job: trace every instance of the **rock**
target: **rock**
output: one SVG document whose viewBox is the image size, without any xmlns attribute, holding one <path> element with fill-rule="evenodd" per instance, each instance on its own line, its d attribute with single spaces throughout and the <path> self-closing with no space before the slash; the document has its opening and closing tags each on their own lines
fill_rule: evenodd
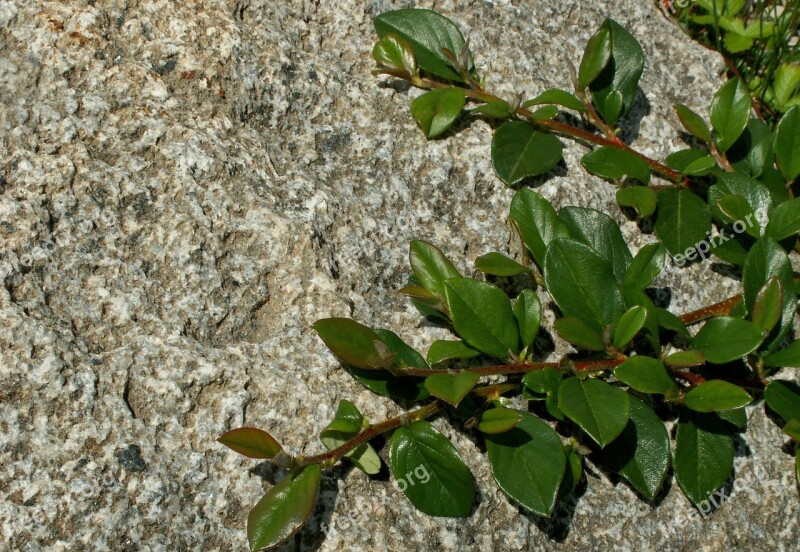
<svg viewBox="0 0 800 552">
<path fill-rule="evenodd" d="M 402 406 L 365 391 L 344 372 L 310 329 L 315 319 L 349 315 L 369 325 L 392 328 L 421 349 L 445 332 L 427 325 L 393 292 L 405 282 L 409 239 L 426 238 L 440 245 L 467 273 L 476 255 L 505 248 L 508 234 L 504 223 L 512 193 L 494 177 L 489 159 L 490 128 L 479 121 L 452 137 L 427 143 L 409 116 L 409 101 L 420 92 L 371 76 L 372 16 L 403 3 L 346 0 L 334 2 L 248 0 L 195 2 L 100 0 L 68 3 L 0 1 L 0 157 L 0 430 L 0 531 L 9 550 L 242 550 L 247 511 L 282 473 L 230 452 L 214 440 L 227 429 L 244 425 L 263 427 L 294 453 L 322 452 L 317 436 L 344 397 L 353 400 L 371 420 L 398 414 Z M 479 483 L 475 512 L 466 520 L 431 518 L 417 512 L 388 484 L 344 467 L 325 472 L 319 505 L 308 525 L 285 550 L 401 550 L 776 549 L 798 543 L 798 507 L 790 456 L 782 452 L 779 429 L 756 411 L 736 460 L 737 480 L 747 484 L 709 518 L 672 524 L 694 510 L 675 488 L 651 505 L 637 499 L 630 488 L 590 465 L 587 488 L 547 521 L 522 514 L 494 486 L 485 458 L 472 437 L 439 418 L 434 424 L 455 442 Z M 435 5 L 470 34 L 479 68 L 503 95 L 569 86 L 567 60 L 577 62 L 587 39 L 606 14 L 616 18 L 639 38 L 648 56 L 641 97 L 625 131 L 643 151 L 660 158 L 679 147 L 679 126 L 670 106 L 679 101 L 704 112 L 721 79 L 719 57 L 691 42 L 648 2 L 443 2 Z M 577 164 L 584 147 L 566 141 L 567 170 L 542 181 L 537 190 L 558 205 L 579 204 L 609 211 L 637 246 L 653 241 L 620 213 L 610 186 L 585 174 Z M 664 275 L 658 284 L 672 289 L 671 309 L 682 312 L 735 293 L 740 284 L 700 264 Z"/>
</svg>

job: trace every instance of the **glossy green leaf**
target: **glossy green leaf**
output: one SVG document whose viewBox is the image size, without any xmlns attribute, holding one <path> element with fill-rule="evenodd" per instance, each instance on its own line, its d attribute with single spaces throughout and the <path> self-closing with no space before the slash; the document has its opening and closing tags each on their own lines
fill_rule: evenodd
<svg viewBox="0 0 800 552">
<path fill-rule="evenodd" d="M 558 215 L 568 230 L 571 238 L 591 247 L 594 251 L 611 262 L 612 268 L 617 280 L 621 282 L 632 260 L 632 256 L 618 225 L 610 216 L 597 210 L 572 206 L 561 208 Z"/>
<path fill-rule="evenodd" d="M 655 212 L 657 205 L 657 193 L 652 189 L 645 186 L 628 186 L 617 189 L 616 198 L 619 204 L 625 207 L 630 207 L 636 210 L 640 217 L 649 217 Z"/>
<path fill-rule="evenodd" d="M 334 419 L 320 434 L 320 439 L 328 450 L 333 450 L 344 444 L 357 435 L 364 427 L 365 421 L 363 416 L 354 404 L 346 400 L 340 400 Z M 347 453 L 345 457 L 360 469 L 370 475 L 379 474 L 381 467 L 381 460 L 374 448 L 368 443 L 363 443 Z"/>
<path fill-rule="evenodd" d="M 746 175 L 738 173 L 720 173 L 717 177 L 717 183 L 708 190 L 708 200 L 711 205 L 715 205 L 723 196 L 734 194 L 743 197 L 749 206 L 753 214 L 753 218 L 747 219 L 747 213 L 739 214 L 745 218 L 729 217 L 719 217 L 727 223 L 739 219 L 746 229 L 760 229 L 759 219 L 764 217 L 771 207 L 772 201 L 769 190 L 758 181 Z M 761 231 L 755 231 L 751 235 L 758 236 Z M 741 229 L 736 229 L 737 233 L 741 233 Z M 716 216 L 720 216 L 719 212 L 715 211 Z M 762 213 L 760 217 L 754 215 Z"/>
<path fill-rule="evenodd" d="M 780 320 L 782 314 L 783 300 L 783 289 L 777 277 L 771 277 L 758 293 L 751 316 L 753 323 L 767 335 L 775 326 Z"/>
<path fill-rule="evenodd" d="M 786 253 L 778 243 L 769 238 L 761 238 L 752 246 L 744 264 L 742 279 L 744 290 L 744 303 L 749 313 L 753 312 L 756 299 L 760 291 L 770 278 L 777 277 L 783 290 L 790 290 L 794 288 L 793 273 L 791 263 Z M 784 292 L 781 322 L 770 334 L 765 342 L 765 351 L 770 353 L 777 349 L 788 334 L 792 326 L 797 305 L 797 298 L 795 294 Z"/>
<path fill-rule="evenodd" d="M 737 194 L 731 194 L 720 197 L 716 202 L 715 208 L 716 213 L 723 213 L 721 219 L 726 222 L 735 222 L 740 228 L 743 226 L 748 234 L 756 238 L 760 237 L 760 226 L 755 217 L 753 210 L 745 198 Z M 754 221 L 750 224 L 742 223 L 744 221 Z"/>
<path fill-rule="evenodd" d="M 561 384 L 558 394 L 558 405 L 562 412 L 585 431 L 599 446 L 604 447 L 619 436 L 628 423 L 630 409 L 628 395 L 624 391 L 601 380 L 592 378 L 582 380 L 573 377 L 566 380 Z"/>
<path fill-rule="evenodd" d="M 490 252 L 475 259 L 475 267 L 482 272 L 492 275 L 499 276 L 515 276 L 529 271 L 529 268 L 506 256 L 498 252 Z"/>
<path fill-rule="evenodd" d="M 544 277 L 548 290 L 563 313 L 568 316 L 575 316 L 597 325 L 597 329 L 602 331 L 608 324 L 614 323 L 623 312 L 623 304 L 620 290 L 612 266 L 607 259 L 599 255 L 592 248 L 574 240 L 559 239 L 553 241 L 547 249 L 544 266 Z"/>
<path fill-rule="evenodd" d="M 450 311 L 453 325 L 459 336 L 471 346 L 486 354 L 502 359 L 508 358 L 509 354 L 517 352 L 519 347 L 519 335 L 510 300 L 498 287 L 485 282 L 467 278 L 452 278 L 445 282 L 445 300 Z"/>
<path fill-rule="evenodd" d="M 581 163 L 588 172 L 600 177 L 612 180 L 622 180 L 626 178 L 632 178 L 645 183 L 649 183 L 651 172 L 646 162 L 632 152 L 609 146 L 603 146 L 588 153 L 582 157 Z"/>
<path fill-rule="evenodd" d="M 669 390 L 677 390 L 677 386 L 669 375 L 663 363 L 656 359 L 641 355 L 636 355 L 629 358 L 613 371 L 616 378 L 633 389 L 644 393 L 655 394 L 665 394 Z"/>
<path fill-rule="evenodd" d="M 515 193 L 511 203 L 509 218 L 518 227 L 522 240 L 532 255 L 537 265 L 543 268 L 547 247 L 551 241 L 558 238 L 566 238 L 570 236 L 569 231 L 549 202 L 540 195 L 526 187 Z"/>
<path fill-rule="evenodd" d="M 686 174 L 686 169 L 693 163 L 706 157 L 706 153 L 700 150 L 690 148 L 676 151 L 668 155 L 664 160 L 664 164 L 670 168 L 683 174 Z"/>
<path fill-rule="evenodd" d="M 560 438 L 550 426 L 532 414 L 522 412 L 522 419 L 512 430 L 499 434 L 486 436 L 486 444 L 489 461 L 494 479 L 506 495 L 532 513 L 542 516 L 550 516 L 555 505 L 560 484 L 566 468 L 566 460 Z"/>
<path fill-rule="evenodd" d="M 693 251 L 696 245 L 703 240 L 711 229 L 711 217 L 706 204 L 697 196 L 689 190 L 683 189 L 668 188 L 659 194 L 659 204 L 656 223 L 654 229 L 656 234 L 671 254 L 675 256 L 684 255 L 689 251 Z"/>
<path fill-rule="evenodd" d="M 459 272 L 448 258 L 435 245 L 419 240 L 412 240 L 410 244 L 410 264 L 415 276 L 424 288 L 430 292 L 439 296 L 443 296 L 443 284 L 445 280 L 461 276 Z"/>
<path fill-rule="evenodd" d="M 796 235 L 800 230 L 800 198 L 796 198 L 778 204 L 772 211 L 769 216 L 769 220 L 766 230 L 766 235 L 774 239 L 779 241 L 785 238 Z"/>
<path fill-rule="evenodd" d="M 505 101 L 495 101 L 482 104 L 470 110 L 469 113 L 473 115 L 482 115 L 491 118 L 500 119 L 504 119 L 508 118 L 512 115 L 511 110 L 511 106 Z"/>
<path fill-rule="evenodd" d="M 700 412 L 711 412 L 729 410 L 741 407 L 750 403 L 752 399 L 748 393 L 741 388 L 731 383 L 721 380 L 710 380 L 692 388 L 685 396 L 685 404 L 688 408 Z"/>
<path fill-rule="evenodd" d="M 417 74 L 417 68 L 412 47 L 408 42 L 398 35 L 390 33 L 381 38 L 376 44 L 372 51 L 372 56 L 381 67 L 394 73 L 400 74 L 406 73 L 410 76 Z"/>
<path fill-rule="evenodd" d="M 579 348 L 592 351 L 601 351 L 605 350 L 605 344 L 603 340 L 603 336 L 595 325 L 588 323 L 581 318 L 573 316 L 567 316 L 556 320 L 554 324 L 554 329 L 560 338 Z"/>
<path fill-rule="evenodd" d="M 268 433 L 256 428 L 244 427 L 228 431 L 216 439 L 222 444 L 238 453 L 251 458 L 266 459 L 271 459 L 283 450 L 280 444 Z"/>
<path fill-rule="evenodd" d="M 768 165 L 772 166 L 774 159 L 774 136 L 768 125 L 759 119 L 751 118 L 741 136 L 728 151 L 726 156 L 736 171 L 754 177 L 760 177 Z"/>
<path fill-rule="evenodd" d="M 692 342 L 693 348 L 701 352 L 708 362 L 716 364 L 727 363 L 742 357 L 754 351 L 764 341 L 764 334 L 756 325 L 749 321 L 733 317 L 716 317 L 708 320 L 695 336 Z"/>
<path fill-rule="evenodd" d="M 415 507 L 427 515 L 445 517 L 465 517 L 471 512 L 474 494 L 474 481 L 471 474 L 451 442 L 426 421 L 417 421 L 407 426 L 398 428 L 391 437 L 389 447 L 389 464 L 397 484 Z"/>
<path fill-rule="evenodd" d="M 391 33 L 401 37 L 411 45 L 418 65 L 424 70 L 436 76 L 458 82 L 464 81 L 442 50 L 446 48 L 452 52 L 459 53 L 464 45 L 463 35 L 454 23 L 443 15 L 427 9 L 402 9 L 382 13 L 374 19 L 374 25 L 377 33 L 381 38 Z"/>
<path fill-rule="evenodd" d="M 800 420 L 800 385 L 794 382 L 783 380 L 773 380 L 767 386 L 764 392 L 764 399 L 767 406 L 785 421 L 796 420 Z"/>
<path fill-rule="evenodd" d="M 550 120 L 556 117 L 558 113 L 558 108 L 554 105 L 546 105 L 535 110 L 530 114 L 529 119 L 536 121 L 539 120 Z"/>
<path fill-rule="evenodd" d="M 583 457 L 574 449 L 572 445 L 565 445 L 564 448 L 567 464 L 566 469 L 559 488 L 558 499 L 565 497 L 577 487 L 583 475 Z"/>
<path fill-rule="evenodd" d="M 705 364 L 705 356 L 699 351 L 679 351 L 668 356 L 664 359 L 664 363 L 669 366 L 676 367 L 686 367 L 699 366 Z"/>
<path fill-rule="evenodd" d="M 775 137 L 775 149 L 776 159 L 781 173 L 786 180 L 790 182 L 796 179 L 800 174 L 800 106 L 796 105 L 783 115 L 776 128 Z"/>
<path fill-rule="evenodd" d="M 494 435 L 507 432 L 517 425 L 523 418 L 523 413 L 517 410 L 501 407 L 496 407 L 485 411 L 481 416 L 478 426 L 478 430 L 486 434 Z"/>
<path fill-rule="evenodd" d="M 704 176 L 710 173 L 717 165 L 716 161 L 713 156 L 706 155 L 689 163 L 685 168 L 683 174 L 691 176 Z"/>
<path fill-rule="evenodd" d="M 616 22 L 610 19 L 606 19 L 600 28 L 610 31 L 612 52 L 610 60 L 597 78 L 593 79 L 590 85 L 592 97 L 599 113 L 607 123 L 614 124 L 618 117 L 627 113 L 633 104 L 644 65 L 644 53 L 637 40 L 626 30 Z"/>
<path fill-rule="evenodd" d="M 515 300 L 512 310 L 516 321 L 523 348 L 530 347 L 538 334 L 541 321 L 542 311 L 542 306 L 538 297 L 534 291 L 529 289 L 524 289 Z"/>
<path fill-rule="evenodd" d="M 666 252 L 664 246 L 659 243 L 653 243 L 644 246 L 637 252 L 623 278 L 623 285 L 632 289 L 643 290 L 648 287 L 664 268 Z"/>
<path fill-rule="evenodd" d="M 617 350 L 624 350 L 626 347 L 643 327 L 647 316 L 647 309 L 641 306 L 635 306 L 623 314 L 614 328 L 612 343 Z"/>
<path fill-rule="evenodd" d="M 586 88 L 597 78 L 610 61 L 612 53 L 611 32 L 609 28 L 602 26 L 588 41 L 579 67 L 578 80 L 581 87 Z"/>
<path fill-rule="evenodd" d="M 320 465 L 312 464 L 294 471 L 270 489 L 249 513 L 247 524 L 247 535 L 251 550 L 255 551 L 273 547 L 285 542 L 303 526 L 313 510 L 319 488 L 321 473 Z"/>
<path fill-rule="evenodd" d="M 496 174 L 503 182 L 510 186 L 516 184 L 526 178 L 546 173 L 558 164 L 562 157 L 562 146 L 560 141 L 551 134 L 536 130 L 532 125 L 522 121 L 506 121 L 494 133 L 491 148 L 492 163 Z"/>
<path fill-rule="evenodd" d="M 629 395 L 630 407 L 630 420 L 620 436 L 602 450 L 602 463 L 615 472 L 621 475 L 648 500 L 653 500 L 664 482 L 670 462 L 670 448 L 669 437 L 664 424 L 648 405 L 639 399 Z"/>
<path fill-rule="evenodd" d="M 791 343 L 786 348 L 767 356 L 764 360 L 765 365 L 769 367 L 792 368 L 800 368 L 800 340 L 796 340 Z"/>
<path fill-rule="evenodd" d="M 445 132 L 459 117 L 466 101 L 463 89 L 456 87 L 432 90 L 421 95 L 413 100 L 411 106 L 411 114 L 427 138 L 436 138 Z"/>
<path fill-rule="evenodd" d="M 800 442 L 800 420 L 796 419 L 792 419 L 787 422 L 782 429 L 783 432 L 796 442 Z"/>
<path fill-rule="evenodd" d="M 733 440 L 723 421 L 715 413 L 703 414 L 684 411 L 679 421 L 677 430 L 673 466 L 679 485 L 690 502 L 697 506 L 709 499 L 716 490 L 723 485 L 733 471 L 734 448 Z"/>
<path fill-rule="evenodd" d="M 522 380 L 524 387 L 535 393 L 543 395 L 557 391 L 564 377 L 562 372 L 551 367 L 545 367 L 544 369 L 536 370 L 526 373 Z"/>
<path fill-rule="evenodd" d="M 534 98 L 523 102 L 522 106 L 527 108 L 532 106 L 544 104 L 556 104 L 577 111 L 582 112 L 586 110 L 585 106 L 577 97 L 570 93 L 559 89 L 548 89 Z"/>
<path fill-rule="evenodd" d="M 744 130 L 750 117 L 751 101 L 749 91 L 745 83 L 739 77 L 730 80 L 719 89 L 712 100 L 710 113 L 712 125 L 714 129 L 716 146 L 723 152 L 727 151 L 736 141 Z"/>
<path fill-rule="evenodd" d="M 352 402 L 342 399 L 339 403 L 334 419 L 323 431 L 336 431 L 346 433 L 357 434 L 362 428 L 364 420 L 363 416 L 358 409 Z"/>
<path fill-rule="evenodd" d="M 388 371 L 364 370 L 348 366 L 348 370 L 358 382 L 371 391 L 379 395 L 412 401 L 421 400 L 430 396 L 424 388 L 422 378 L 396 377 Z M 384 329 L 376 329 L 375 332 L 386 345 L 393 356 L 393 366 L 420 368 L 424 369 L 429 367 L 424 358 L 414 349 L 408 345 L 392 331 Z"/>
<path fill-rule="evenodd" d="M 393 356 L 378 335 L 371 329 L 353 320 L 344 318 L 330 318 L 317 321 L 313 326 L 315 330 L 328 348 L 343 362 L 354 367 L 364 369 L 384 369 L 392 363 Z"/>
<path fill-rule="evenodd" d="M 473 372 L 462 372 L 457 374 L 435 374 L 428 377 L 425 381 L 425 387 L 430 394 L 456 407 L 463 399 L 475 386 L 479 380 L 479 376 Z"/>
<path fill-rule="evenodd" d="M 480 351 L 468 346 L 463 340 L 437 340 L 432 343 L 427 354 L 427 360 L 431 365 L 454 359 L 467 359 L 474 358 L 480 355 Z"/>
<path fill-rule="evenodd" d="M 681 122 L 688 132 L 700 140 L 707 143 L 711 142 L 711 135 L 708 126 L 701 116 L 686 106 L 681 104 L 677 104 L 673 106 Z"/>
</svg>

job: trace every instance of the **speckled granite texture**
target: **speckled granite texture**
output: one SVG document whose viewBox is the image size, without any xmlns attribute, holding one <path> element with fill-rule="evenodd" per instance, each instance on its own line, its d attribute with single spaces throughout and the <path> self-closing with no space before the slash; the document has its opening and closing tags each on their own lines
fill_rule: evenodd
<svg viewBox="0 0 800 552">
<path fill-rule="evenodd" d="M 246 424 L 266 428 L 295 453 L 322 451 L 315 437 L 332 416 L 339 398 L 351 398 L 372 420 L 399 413 L 400 406 L 361 389 L 340 367 L 309 328 L 313 320 L 330 315 L 352 316 L 370 325 L 391 327 L 421 349 L 444 332 L 423 324 L 410 306 L 393 293 L 407 278 L 406 245 L 415 236 L 436 241 L 466 272 L 477 255 L 507 246 L 506 214 L 512 192 L 494 178 L 489 159 L 490 129 L 479 121 L 452 138 L 427 143 L 408 115 L 414 91 L 371 77 L 372 16 L 404 2 L 340 0 L 251 0 L 227 1 L 115 0 L 40 2 L 0 0 L 0 391 L 0 550 L 120 550 L 133 551 L 244 550 L 246 513 L 279 473 L 224 449 L 214 441 L 222 431 Z M 652 506 L 590 464 L 587 489 L 549 521 L 525 516 L 498 491 L 475 441 L 440 418 L 434 424 L 455 441 L 478 482 L 477 506 L 467 520 L 434 519 L 417 512 L 387 483 L 344 468 L 325 474 L 319 506 L 306 528 L 284 550 L 492 551 L 543 550 L 791 550 L 798 546 L 800 507 L 792 478 L 792 457 L 780 451 L 781 432 L 759 413 L 754 419 L 736 458 L 736 473 L 747 484 L 710 518 L 672 527 L 671 522 L 692 510 L 675 487 Z M 636 34 L 648 55 L 641 96 L 626 132 L 638 131 L 637 147 L 661 158 L 681 145 L 671 103 L 681 102 L 703 111 L 720 81 L 720 59 L 689 41 L 648 2 L 633 0 L 590 2 L 458 1 L 423 2 L 454 18 L 471 37 L 479 68 L 500 92 L 533 94 L 551 86 L 569 87 L 565 59 L 577 60 L 589 35 L 607 14 Z M 637 247 L 652 240 L 619 213 L 611 187 L 579 170 L 583 147 L 566 141 L 567 169 L 536 188 L 557 205 L 578 204 L 603 209 L 616 216 Z M 722 298 L 738 290 L 738 282 L 701 265 L 663 275 L 658 284 L 671 289 L 676 313 Z"/>
</svg>

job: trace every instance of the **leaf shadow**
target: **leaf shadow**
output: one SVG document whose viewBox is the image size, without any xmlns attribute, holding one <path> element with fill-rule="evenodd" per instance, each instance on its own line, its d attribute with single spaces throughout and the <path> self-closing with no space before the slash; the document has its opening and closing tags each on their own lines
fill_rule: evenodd
<svg viewBox="0 0 800 552">
<path fill-rule="evenodd" d="M 641 87 L 637 86 L 636 93 L 630 111 L 616 123 L 620 129 L 618 136 L 625 144 L 629 145 L 635 140 L 639 133 L 642 120 L 651 113 L 652 107 Z"/>
</svg>

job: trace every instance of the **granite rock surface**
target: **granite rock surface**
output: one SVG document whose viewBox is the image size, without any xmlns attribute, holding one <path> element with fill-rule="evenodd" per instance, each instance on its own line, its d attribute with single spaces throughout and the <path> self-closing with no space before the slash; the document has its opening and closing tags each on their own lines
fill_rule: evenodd
<svg viewBox="0 0 800 552">
<path fill-rule="evenodd" d="M 398 414 L 402 406 L 362 389 L 324 348 L 309 326 L 323 316 L 350 316 L 375 327 L 390 327 L 421 349 L 444 332 L 427 324 L 394 292 L 407 279 L 407 243 L 417 237 L 435 242 L 468 274 L 476 255 L 507 248 L 508 228 L 503 224 L 512 193 L 494 177 L 489 158 L 490 127 L 479 121 L 451 137 L 427 143 L 409 116 L 409 101 L 420 92 L 370 76 L 373 16 L 410 3 L 379 0 L 230 0 L 226 1 L 114 0 L 51 2 L 0 0 L 0 365 L 0 550 L 244 550 L 246 512 L 282 473 L 223 449 L 215 440 L 223 431 L 244 425 L 262 426 L 296 454 L 321 452 L 316 436 L 332 417 L 339 399 L 350 398 L 371 420 Z M 587 485 L 548 521 L 525 515 L 497 490 L 476 440 L 439 418 L 434 424 L 455 442 L 478 481 L 477 506 L 466 520 L 436 519 L 419 513 L 384 480 L 371 480 L 356 470 L 334 468 L 323 479 L 320 503 L 307 526 L 284 550 L 490 551 L 545 550 L 791 550 L 800 543 L 800 510 L 789 455 L 781 451 L 781 432 L 755 408 L 736 459 L 738 490 L 713 516 L 680 522 L 693 510 L 677 488 L 668 489 L 654 505 L 641 501 L 630 488 L 589 463 Z M 688 40 L 647 1 L 548 2 L 444 0 L 420 3 L 449 15 L 471 38 L 479 69 L 501 94 L 534 94 L 550 86 L 570 87 L 566 60 L 578 61 L 587 39 L 605 15 L 614 17 L 639 38 L 648 56 L 639 99 L 624 131 L 642 151 L 659 158 L 682 146 L 671 104 L 681 102 L 703 112 L 720 81 L 721 59 Z M 577 162 L 585 147 L 565 141 L 566 168 L 535 184 L 557 206 L 576 204 L 606 210 L 618 220 L 636 248 L 653 240 L 618 210 L 611 186 L 582 172 Z M 704 264 L 665 273 L 657 284 L 671 291 L 673 312 L 689 310 L 738 292 L 739 283 Z"/>
</svg>

